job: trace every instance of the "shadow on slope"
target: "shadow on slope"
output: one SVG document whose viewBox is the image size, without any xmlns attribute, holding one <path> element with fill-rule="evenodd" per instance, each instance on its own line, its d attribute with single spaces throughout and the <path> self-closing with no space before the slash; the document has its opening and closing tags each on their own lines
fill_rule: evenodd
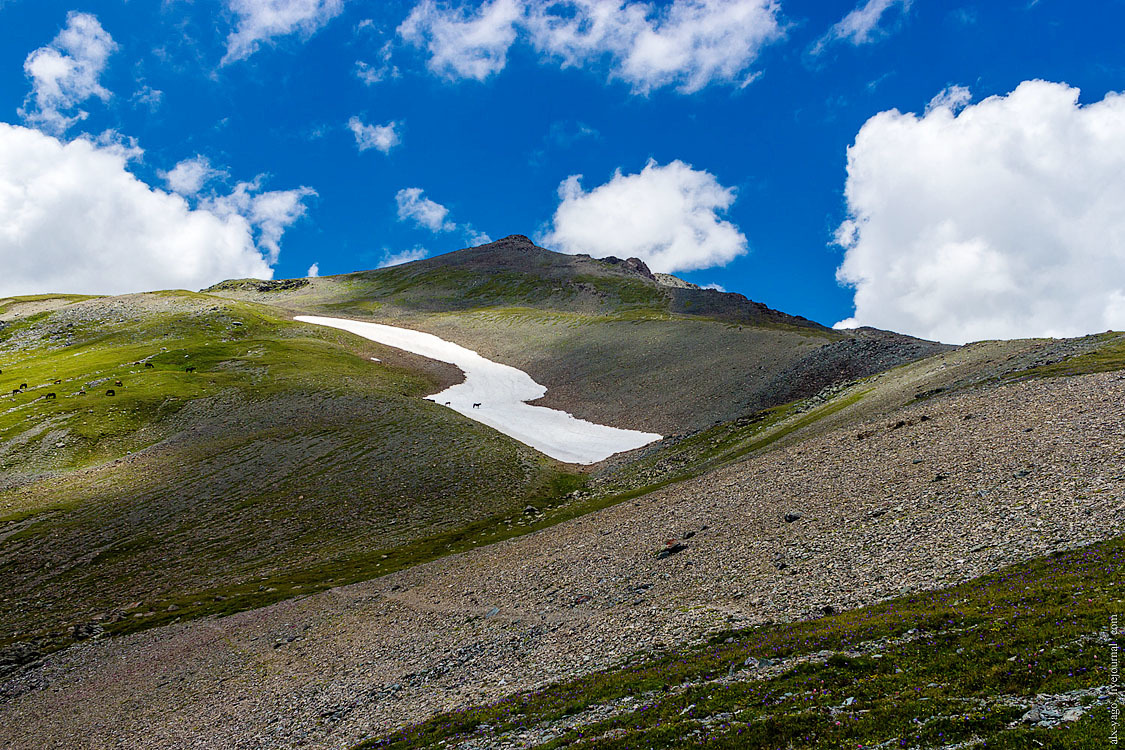
<svg viewBox="0 0 1125 750">
<path fill-rule="evenodd" d="M 102 632 L 127 632 L 175 620 L 236 611 L 383 573 L 478 543 L 481 531 L 524 527 L 530 521 L 522 512 L 530 499 L 543 503 L 578 486 L 579 479 L 545 456 L 420 397 L 460 378 L 454 369 L 328 329 L 292 323 L 265 307 L 189 293 L 162 293 L 88 301 L 23 319 L 0 330 L 0 352 L 4 359 L 0 411 L 0 567 L 7 587 L 0 602 L 0 645 L 21 641 L 38 653 Z"/>
</svg>

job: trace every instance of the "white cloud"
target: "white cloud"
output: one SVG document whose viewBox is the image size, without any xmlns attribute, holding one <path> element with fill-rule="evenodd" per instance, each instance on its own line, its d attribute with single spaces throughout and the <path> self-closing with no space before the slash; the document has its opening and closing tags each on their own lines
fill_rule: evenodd
<svg viewBox="0 0 1125 750">
<path fill-rule="evenodd" d="M 475 246 L 491 242 L 491 238 L 487 233 L 476 230 L 471 223 L 458 224 L 448 219 L 449 209 L 443 205 L 425 197 L 421 188 L 405 188 L 398 191 L 396 195 L 397 214 L 400 221 L 412 221 L 419 227 L 427 229 L 435 233 L 460 231 L 470 246 Z"/>
<path fill-rule="evenodd" d="M 709 283 L 702 286 L 703 289 L 712 290 L 723 292 L 727 292 L 727 289 L 721 285 L 716 283 Z"/>
<path fill-rule="evenodd" d="M 140 87 L 134 94 L 131 100 L 135 106 L 144 106 L 151 112 L 156 112 L 159 108 L 163 98 L 163 91 L 153 88 L 147 84 Z"/>
<path fill-rule="evenodd" d="M 71 11 L 67 17 L 67 25 L 49 45 L 35 50 L 29 54 L 24 63 L 24 69 L 32 85 L 32 90 L 19 112 L 28 122 L 54 134 L 61 134 L 74 123 L 86 118 L 88 114 L 77 106 L 91 97 L 107 101 L 112 94 L 98 81 L 110 55 L 118 46 L 93 15 Z"/>
<path fill-rule="evenodd" d="M 507 53 L 520 32 L 541 53 L 565 67 L 595 65 L 608 61 L 610 77 L 626 81 L 639 94 L 673 84 L 682 92 L 691 93 L 717 81 L 745 85 L 757 75 L 749 69 L 765 45 L 784 36 L 778 0 L 676 0 L 661 9 L 645 2 L 616 0 L 493 0 L 474 11 L 467 5 L 453 7 L 422 0 L 398 29 L 403 39 L 429 51 L 429 68 L 451 79 L 468 78 L 483 80 L 506 67 Z"/>
<path fill-rule="evenodd" d="M 270 262 L 286 221 L 302 212 L 292 208 L 283 214 L 268 193 L 250 196 L 240 208 L 228 203 L 222 211 L 206 206 L 193 208 L 184 197 L 148 186 L 128 171 L 128 154 L 117 147 L 103 147 L 83 137 L 66 143 L 36 130 L 0 123 L 0 268 L 0 295 L 52 292 L 121 293 L 164 288 L 200 288 L 230 277 L 271 278 Z"/>
<path fill-rule="evenodd" d="M 393 148 L 401 143 L 402 139 L 398 129 L 399 125 L 395 120 L 383 125 L 367 125 L 357 116 L 352 116 L 348 122 L 348 127 L 354 135 L 358 149 L 362 152 L 373 148 L 383 153 L 387 153 Z"/>
<path fill-rule="evenodd" d="M 420 247 L 395 253 L 385 252 L 383 259 L 376 268 L 385 268 L 419 260 L 426 258 L 429 252 L 424 248 Z"/>
<path fill-rule="evenodd" d="M 115 130 L 106 130 L 92 139 L 95 144 L 104 150 L 119 156 L 127 162 L 140 160 L 143 156 L 144 152 L 135 137 L 125 135 Z M 90 139 L 91 135 L 87 134 L 83 136 Z"/>
<path fill-rule="evenodd" d="M 845 42 L 857 46 L 874 42 L 885 37 L 889 31 L 882 24 L 884 16 L 896 9 L 905 14 L 912 4 L 912 0 L 866 0 L 829 29 L 827 33 L 812 47 L 811 54 L 817 55 L 834 42 Z"/>
<path fill-rule="evenodd" d="M 280 240 L 285 230 L 305 214 L 308 209 L 304 202 L 306 198 L 316 196 L 316 192 L 307 186 L 290 190 L 261 192 L 261 176 L 252 182 L 239 182 L 230 195 L 210 197 L 201 203 L 202 207 L 224 217 L 235 215 L 244 217 L 254 229 L 258 246 L 266 250 L 266 258 L 271 265 L 276 262 L 280 249 Z"/>
<path fill-rule="evenodd" d="M 559 187 L 560 203 L 555 213 L 552 227 L 541 240 L 543 245 L 569 253 L 588 253 L 595 256 L 640 257 L 654 271 L 670 273 L 724 265 L 747 251 L 747 240 L 734 224 L 719 217 L 735 202 L 735 190 L 721 185 L 714 176 L 677 160 L 663 167 L 650 160 L 639 174 L 625 175 L 618 171 L 609 182 L 586 193 L 580 185 L 581 175 L 570 176 Z"/>
<path fill-rule="evenodd" d="M 458 227 L 455 223 L 447 220 L 449 210 L 443 205 L 424 197 L 422 188 L 403 188 L 396 193 L 397 214 L 400 221 L 411 220 L 419 226 L 426 228 L 433 232 L 452 232 Z"/>
<path fill-rule="evenodd" d="M 379 53 L 379 63 L 375 65 L 362 60 L 357 60 L 355 64 L 355 76 L 367 86 L 371 86 L 388 78 L 398 78 L 400 75 L 398 67 L 391 64 L 391 60 L 393 49 L 391 42 L 386 42 L 382 47 Z"/>
<path fill-rule="evenodd" d="M 296 34 L 308 38 L 343 11 L 343 0 L 227 0 L 227 8 L 237 19 L 237 28 L 228 36 L 226 53 L 221 61 L 223 65 L 248 58 L 258 50 L 262 43 L 268 43 L 275 38 Z"/>
<path fill-rule="evenodd" d="M 314 278 L 319 277 L 319 267 L 318 263 L 314 262 L 308 269 L 306 273 L 306 277 L 310 278 Z"/>
<path fill-rule="evenodd" d="M 507 51 L 515 39 L 516 33 L 515 25 L 523 13 L 521 4 L 515 0 L 492 0 L 474 9 L 468 6 L 453 8 L 438 5 L 432 0 L 421 0 L 398 28 L 398 34 L 405 40 L 419 47 L 425 47 L 430 54 L 428 65 L 433 72 L 451 79 L 468 78 L 483 80 L 505 67 Z"/>
<path fill-rule="evenodd" d="M 487 233 L 476 230 L 470 225 L 463 225 L 464 234 L 468 245 L 474 247 L 492 242 L 492 238 Z"/>
<path fill-rule="evenodd" d="M 956 113 L 969 104 L 972 98 L 970 90 L 966 87 L 959 85 L 950 85 L 932 98 L 926 108 L 926 115 L 938 108 L 944 108 Z"/>
<path fill-rule="evenodd" d="M 991 97 L 956 113 L 948 106 L 932 107 L 924 116 L 887 110 L 867 120 L 849 151 L 846 195 L 850 216 L 836 234 L 846 253 L 837 278 L 855 288 L 855 315 L 838 326 L 870 325 L 955 343 L 988 338 L 1076 335 L 1125 326 L 1125 199 L 1125 95 L 1110 93 L 1100 102 L 1079 106 L 1077 89 L 1061 84 L 1028 80 L 1006 96 Z"/>
<path fill-rule="evenodd" d="M 614 0 L 571 0 L 562 3 L 540 0 L 530 4 L 527 24 L 533 45 L 562 62 L 564 67 L 586 65 L 607 57 L 611 60 L 610 76 L 628 82 L 638 94 L 672 84 L 682 93 L 691 93 L 717 82 L 745 85 L 758 75 L 749 70 L 764 46 L 785 36 L 780 19 L 780 4 L 774 0 L 677 0 L 660 10 L 645 3 Z"/>
<path fill-rule="evenodd" d="M 214 179 L 226 176 L 226 172 L 213 168 L 208 159 L 199 155 L 177 163 L 172 170 L 166 172 L 160 171 L 159 175 L 165 182 L 171 190 L 186 197 L 196 196 L 208 182 Z"/>
</svg>

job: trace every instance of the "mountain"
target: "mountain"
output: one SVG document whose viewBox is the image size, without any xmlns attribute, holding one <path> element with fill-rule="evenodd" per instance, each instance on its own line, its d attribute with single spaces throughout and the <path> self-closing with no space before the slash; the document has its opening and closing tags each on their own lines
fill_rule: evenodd
<svg viewBox="0 0 1125 750">
<path fill-rule="evenodd" d="M 432 333 L 524 370 L 549 389 L 544 405 L 564 409 L 581 418 L 664 434 L 688 432 L 811 395 L 833 382 L 865 376 L 951 348 L 892 333 L 834 331 L 804 318 L 779 312 L 737 294 L 662 283 L 640 260 L 556 254 L 518 234 L 492 243 L 386 269 L 290 282 L 232 281 L 209 288 L 208 293 L 325 315 L 377 319 Z"/>
<path fill-rule="evenodd" d="M 636 651 L 644 662 L 735 627 L 733 654 L 770 621 L 795 622 L 844 610 L 840 627 L 854 629 L 887 597 L 928 591 L 1118 535 L 1122 481 L 1116 460 L 1125 335 L 1110 333 L 1069 340 L 992 341 L 953 347 L 877 330 L 836 331 L 751 301 L 653 273 L 641 261 L 558 255 L 515 235 L 497 242 L 391 268 L 321 278 L 227 281 L 205 290 L 97 297 L 54 294 L 0 299 L 0 621 L 0 744 L 13 747 L 72 745 L 178 746 L 203 733 L 217 746 L 338 745 L 392 732 L 404 724 L 465 729 L 446 712 L 567 678 L 576 708 L 594 705 L 610 684 L 632 684 L 621 661 Z M 532 374 L 549 391 L 541 403 L 608 425 L 659 432 L 666 439 L 587 468 L 562 464 L 423 397 L 461 380 L 458 369 L 339 331 L 293 321 L 300 313 L 355 318 L 426 331 Z M 713 691 L 712 677 L 684 671 L 685 678 Z M 870 638 L 903 636 L 906 625 Z M 789 641 L 785 658 L 807 653 Z M 999 694 L 1025 688 L 989 683 Z M 604 667 L 606 684 L 588 677 Z"/>
</svg>

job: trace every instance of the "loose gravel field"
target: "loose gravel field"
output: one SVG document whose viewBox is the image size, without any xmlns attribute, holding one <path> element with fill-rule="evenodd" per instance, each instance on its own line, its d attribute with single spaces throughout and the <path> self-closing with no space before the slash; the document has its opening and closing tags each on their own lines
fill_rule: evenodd
<svg viewBox="0 0 1125 750">
<path fill-rule="evenodd" d="M 935 588 L 979 575 L 1009 563 L 1121 535 L 1125 506 L 1125 376 L 1111 373 L 993 386 L 924 401 L 879 420 L 836 430 L 539 532 L 366 582 L 220 619 L 174 625 L 122 638 L 88 642 L 52 656 L 0 686 L 0 746 L 16 748 L 338 748 L 432 714 L 613 664 L 631 653 L 694 640 L 725 627 L 816 617 L 825 610 L 857 607 L 907 591 Z M 657 557 L 672 539 L 687 547 L 675 555 Z"/>
</svg>

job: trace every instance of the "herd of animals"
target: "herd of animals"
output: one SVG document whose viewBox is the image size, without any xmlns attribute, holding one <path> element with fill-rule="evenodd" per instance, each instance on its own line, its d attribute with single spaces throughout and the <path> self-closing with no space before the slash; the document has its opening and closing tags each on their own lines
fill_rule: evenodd
<svg viewBox="0 0 1125 750">
<path fill-rule="evenodd" d="M 12 394 L 14 396 L 24 393 L 28 390 L 28 383 L 21 383 L 18 388 L 13 389 Z M 57 399 L 57 392 L 47 392 L 42 398 L 49 400 Z M 115 389 L 106 389 L 105 395 L 111 397 L 116 395 Z M 147 369 L 153 369 L 154 365 L 150 362 L 143 362 L 143 365 Z M 197 369 L 193 366 L 187 366 L 184 371 L 190 373 Z M 117 380 L 113 383 L 117 387 L 123 387 L 123 381 Z M 84 389 L 78 391 L 76 396 L 87 395 Z M 52 384 L 58 385 L 63 382 L 59 379 L 55 379 Z M 140 365 L 142 362 L 134 362 L 133 365 Z M 0 375 L 4 371 L 0 368 Z"/>
</svg>

